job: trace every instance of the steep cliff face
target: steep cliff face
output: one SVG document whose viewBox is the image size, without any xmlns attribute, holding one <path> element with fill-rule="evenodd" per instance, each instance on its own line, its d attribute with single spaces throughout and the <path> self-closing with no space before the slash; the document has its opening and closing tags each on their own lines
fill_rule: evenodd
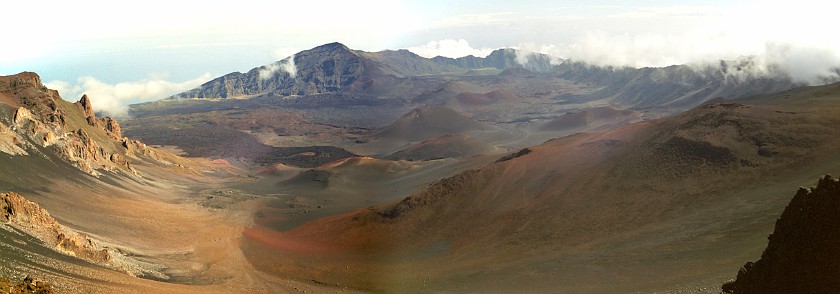
<svg viewBox="0 0 840 294">
<path fill-rule="evenodd" d="M 85 94 L 78 102 L 72 104 L 62 100 L 58 93 L 43 86 L 37 74 L 27 72 L 10 76 L 0 76 L 0 152 L 13 156 L 45 156 L 49 153 L 58 156 L 88 174 L 99 176 L 101 171 L 116 172 L 137 176 L 136 172 L 127 157 L 147 157 L 160 163 L 169 164 L 162 156 L 138 142 L 127 144 L 130 140 L 123 138 L 119 122 L 109 117 L 97 118 L 91 101 Z M 129 145 L 142 146 L 130 150 Z"/>
<path fill-rule="evenodd" d="M 755 262 L 748 262 L 739 270 L 736 280 L 723 285 L 722 289 L 727 293 L 837 293 L 840 284 L 840 225 L 840 181 L 825 175 L 814 188 L 800 188 L 777 221 L 774 231 L 768 238 L 769 242 L 760 259 Z"/>
</svg>

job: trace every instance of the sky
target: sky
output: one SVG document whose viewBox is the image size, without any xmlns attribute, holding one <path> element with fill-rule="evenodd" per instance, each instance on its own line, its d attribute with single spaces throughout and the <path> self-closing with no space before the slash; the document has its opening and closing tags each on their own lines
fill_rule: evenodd
<svg viewBox="0 0 840 294">
<path fill-rule="evenodd" d="M 783 69 L 802 82 L 814 82 L 840 64 L 840 45 L 836 25 L 840 1 L 654 1 L 636 0 L 614 1 L 545 1 L 523 0 L 444 1 L 438 0 L 410 1 L 354 0 L 263 1 L 259 0 L 216 1 L 81 1 L 0 1 L 0 75 L 29 71 L 38 72 L 48 87 L 57 89 L 66 100 L 76 100 L 86 92 L 97 107 L 117 116 L 125 114 L 127 104 L 160 99 L 197 86 L 215 77 L 234 71 L 244 71 L 280 60 L 299 51 L 336 41 L 358 50 L 408 49 L 422 56 L 483 56 L 495 49 L 509 47 L 603 65 L 631 66 L 636 67 L 708 62 L 754 55 L 764 65 Z"/>
</svg>

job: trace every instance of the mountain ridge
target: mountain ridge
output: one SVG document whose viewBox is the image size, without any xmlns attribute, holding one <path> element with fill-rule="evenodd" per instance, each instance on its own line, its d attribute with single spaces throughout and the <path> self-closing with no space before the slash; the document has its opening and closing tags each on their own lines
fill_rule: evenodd
<svg viewBox="0 0 840 294">
<path fill-rule="evenodd" d="M 772 93 L 804 85 L 776 68 L 763 69 L 754 58 L 742 58 L 710 64 L 692 64 L 636 68 L 628 67 L 600 66 L 574 60 L 555 59 L 545 54 L 522 51 L 510 48 L 497 49 L 485 57 L 468 56 L 456 58 L 441 57 L 425 58 L 405 49 L 370 52 L 351 49 L 341 43 L 333 42 L 299 52 L 283 60 L 254 68 L 244 73 L 234 72 L 213 79 L 194 89 L 175 95 L 169 98 L 246 98 L 258 96 L 274 96 L 292 98 L 345 94 L 366 99 L 397 101 L 407 104 L 433 86 L 453 80 L 473 80 L 470 76 L 495 76 L 516 79 L 535 77 L 563 80 L 596 88 L 595 92 L 566 94 L 554 98 L 572 101 L 590 101 L 603 100 L 622 107 L 638 109 L 664 107 L 684 110 L 720 96 L 728 99 L 749 95 Z"/>
<path fill-rule="evenodd" d="M 535 53 L 528 54 L 525 58 L 528 62 L 523 66 L 517 62 L 518 51 L 511 49 L 498 49 L 485 58 L 477 57 L 467 57 L 456 59 L 441 57 L 425 58 L 404 49 L 373 52 L 353 50 L 338 42 L 333 42 L 299 52 L 290 57 L 274 63 L 254 68 L 245 73 L 233 72 L 211 80 L 194 89 L 173 96 L 173 98 L 228 98 L 270 94 L 285 96 L 297 96 L 348 91 L 361 91 L 374 85 L 376 79 L 397 79 L 445 73 L 463 74 L 472 69 L 488 67 L 500 69 L 517 68 L 525 68 L 547 72 L 551 67 L 551 58 L 546 55 Z M 259 74 L 279 63 L 293 61 L 298 71 L 293 75 L 287 72 L 272 75 L 264 80 Z"/>
</svg>

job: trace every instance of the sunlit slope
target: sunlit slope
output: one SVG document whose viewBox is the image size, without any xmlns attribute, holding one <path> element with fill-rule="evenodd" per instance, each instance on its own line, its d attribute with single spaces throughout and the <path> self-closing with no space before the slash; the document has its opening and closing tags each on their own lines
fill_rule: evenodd
<svg viewBox="0 0 840 294">
<path fill-rule="evenodd" d="M 772 227 L 776 211 L 786 203 L 790 187 L 840 168 L 836 125 L 840 120 L 840 88 L 836 85 L 793 90 L 783 94 L 746 99 L 754 103 L 709 103 L 672 118 L 640 123 L 601 133 L 572 135 L 531 148 L 520 156 L 441 180 L 397 203 L 367 209 L 314 221 L 286 233 L 257 228 L 247 232 L 254 247 L 274 251 L 275 258 L 250 259 L 259 267 L 283 275 L 312 277 L 321 282 L 367 289 L 457 289 L 461 287 L 513 292 L 523 286 L 530 289 L 563 289 L 576 292 L 654 291 L 718 285 L 729 277 L 732 266 L 742 262 L 738 259 L 758 253 L 767 233 Z"/>
</svg>

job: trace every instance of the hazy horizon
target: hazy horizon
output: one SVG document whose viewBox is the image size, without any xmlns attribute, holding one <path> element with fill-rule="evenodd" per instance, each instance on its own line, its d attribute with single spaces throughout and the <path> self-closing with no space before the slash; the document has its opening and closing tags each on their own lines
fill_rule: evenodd
<svg viewBox="0 0 840 294">
<path fill-rule="evenodd" d="M 104 1 L 60 2 L 49 1 L 37 7 L 22 2 L 6 4 L 0 26 L 3 37 L 16 43 L 0 47 L 0 68 L 5 75 L 29 70 L 39 73 L 48 85 L 61 91 L 66 99 L 72 100 L 84 93 L 89 93 L 97 104 L 118 105 L 155 100 L 195 87 L 214 77 L 271 63 L 297 52 L 330 42 L 340 42 L 354 49 L 369 51 L 406 49 L 425 57 L 485 56 L 497 48 L 515 48 L 603 65 L 642 67 L 704 62 L 755 55 L 761 66 L 776 65 L 799 81 L 812 82 L 840 64 L 840 42 L 831 37 L 833 12 L 840 10 L 840 4 L 809 0 L 792 4 L 779 1 L 672 1 L 664 4 L 651 1 L 552 1 L 462 1 L 454 4 L 442 1 L 366 1 L 349 3 L 338 1 L 313 1 L 293 4 L 251 0 L 221 9 L 219 1 L 151 2 L 128 5 Z"/>
</svg>

